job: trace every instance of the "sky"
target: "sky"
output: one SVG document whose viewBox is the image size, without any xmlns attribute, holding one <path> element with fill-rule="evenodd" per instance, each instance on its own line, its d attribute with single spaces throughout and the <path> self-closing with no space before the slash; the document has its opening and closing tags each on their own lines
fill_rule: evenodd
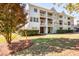
<svg viewBox="0 0 79 59">
<path fill-rule="evenodd" d="M 64 12 L 69 15 L 69 14 L 66 10 L 66 9 L 62 7 L 66 5 L 66 4 L 65 2 L 62 6 L 58 6 L 58 4 L 52 3 L 32 3 L 35 5 L 43 7 L 49 9 L 53 8 L 52 7 L 56 9 L 56 11 L 62 13 L 60 12 Z M 77 24 L 76 21 L 79 20 L 79 13 L 78 15 L 75 11 L 74 13 L 71 14 L 75 17 L 74 20 L 75 18 L 74 23 Z"/>
<path fill-rule="evenodd" d="M 57 7 L 57 5 L 53 3 L 34 3 L 35 5 L 40 6 L 45 8 L 50 9 L 53 7 L 58 11 L 60 11 L 60 12 L 64 10 L 62 7 L 61 5 L 61 7 Z"/>
</svg>

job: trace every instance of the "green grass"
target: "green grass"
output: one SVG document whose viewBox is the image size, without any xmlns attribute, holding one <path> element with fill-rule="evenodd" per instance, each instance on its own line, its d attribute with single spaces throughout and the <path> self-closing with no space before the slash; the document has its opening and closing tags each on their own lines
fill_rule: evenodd
<svg viewBox="0 0 79 59">
<path fill-rule="evenodd" d="M 17 52 L 14 54 L 12 55 L 23 55 L 21 56 L 30 55 L 34 56 L 38 55 L 42 55 L 43 56 L 47 54 L 52 52 L 53 54 L 53 52 L 58 53 L 60 53 L 64 50 L 67 49 L 71 49 L 71 47 L 75 46 L 76 43 L 75 40 L 71 40 L 67 39 L 69 40 L 63 39 L 56 39 L 50 38 L 52 39 L 48 38 L 37 38 L 39 39 L 34 39 L 32 40 L 33 44 L 32 46 L 24 50 Z M 59 52 L 59 51 L 60 51 L 61 52 Z"/>
</svg>

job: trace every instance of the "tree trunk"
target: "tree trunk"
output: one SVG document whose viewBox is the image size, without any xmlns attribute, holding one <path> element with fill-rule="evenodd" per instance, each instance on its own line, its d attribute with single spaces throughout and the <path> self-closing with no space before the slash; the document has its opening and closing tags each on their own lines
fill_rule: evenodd
<svg viewBox="0 0 79 59">
<path fill-rule="evenodd" d="M 25 31 L 26 39 L 27 41 L 27 31 Z"/>
<path fill-rule="evenodd" d="M 12 34 L 11 33 L 7 33 L 6 38 L 7 43 L 10 44 L 11 44 L 12 38 L 11 39 Z"/>
</svg>

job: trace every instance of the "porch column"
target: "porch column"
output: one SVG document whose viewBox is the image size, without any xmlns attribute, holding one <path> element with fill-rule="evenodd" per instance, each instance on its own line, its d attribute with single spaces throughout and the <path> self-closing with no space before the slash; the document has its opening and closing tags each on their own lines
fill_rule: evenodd
<svg viewBox="0 0 79 59">
<path fill-rule="evenodd" d="M 46 27 L 45 30 L 45 34 L 48 34 L 48 27 Z"/>
<path fill-rule="evenodd" d="M 45 34 L 48 34 L 48 22 L 47 15 L 47 11 L 46 14 L 46 23 Z"/>
</svg>

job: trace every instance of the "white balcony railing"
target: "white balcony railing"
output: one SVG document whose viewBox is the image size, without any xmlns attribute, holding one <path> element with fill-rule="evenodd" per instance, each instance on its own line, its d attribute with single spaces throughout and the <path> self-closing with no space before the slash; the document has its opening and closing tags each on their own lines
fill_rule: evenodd
<svg viewBox="0 0 79 59">
<path fill-rule="evenodd" d="M 52 18 L 52 15 L 48 15 L 48 17 Z"/>
<path fill-rule="evenodd" d="M 47 15 L 40 13 L 40 16 L 44 16 L 45 17 Z"/>
</svg>

